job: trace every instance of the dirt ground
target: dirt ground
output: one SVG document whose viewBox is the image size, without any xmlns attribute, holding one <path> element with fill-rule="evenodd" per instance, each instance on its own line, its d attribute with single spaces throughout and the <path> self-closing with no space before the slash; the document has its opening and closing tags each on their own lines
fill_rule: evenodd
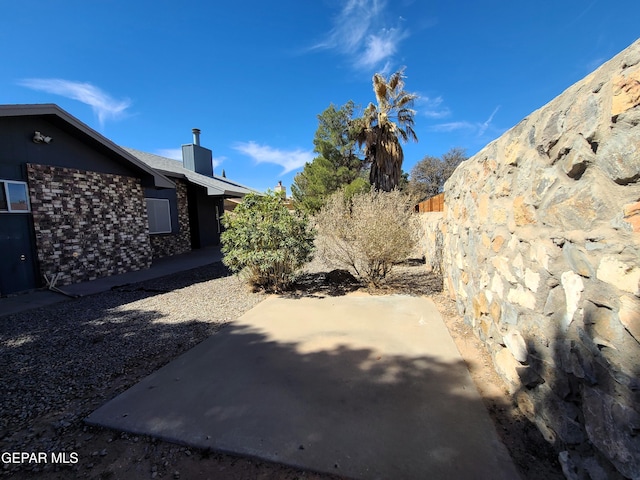
<svg viewBox="0 0 640 480">
<path fill-rule="evenodd" d="M 259 480 L 266 479 L 290 480 L 299 479 L 320 480 L 343 478 L 338 476 L 308 472 L 251 458 L 242 458 L 218 452 L 202 451 L 149 438 L 87 426 L 77 421 L 62 430 L 54 430 L 47 418 L 42 418 L 35 429 L 41 435 L 63 435 L 65 445 L 72 445 L 79 458 L 77 463 L 66 466 L 55 466 L 27 471 L 0 471 L 0 476 L 20 479 L 25 478 L 59 479 L 78 478 L 105 479 L 140 479 L 167 478 L 174 479 Z M 439 289 L 440 281 L 424 272 L 424 268 L 406 267 L 395 274 L 385 287 L 372 291 L 363 286 L 354 284 L 343 278 L 328 285 L 324 274 L 309 275 L 298 286 L 297 294 L 307 294 L 311 291 L 337 295 L 360 289 L 376 294 L 396 293 L 427 294 L 435 303 L 443 317 L 496 426 L 497 431 L 510 453 L 524 480 L 559 480 L 564 478 L 555 453 L 537 430 L 514 406 L 499 378 L 493 369 L 490 357 L 480 342 L 458 315 L 453 301 Z M 128 372 L 127 378 L 118 379 L 125 387 L 127 382 L 136 378 L 137 372 Z"/>
</svg>

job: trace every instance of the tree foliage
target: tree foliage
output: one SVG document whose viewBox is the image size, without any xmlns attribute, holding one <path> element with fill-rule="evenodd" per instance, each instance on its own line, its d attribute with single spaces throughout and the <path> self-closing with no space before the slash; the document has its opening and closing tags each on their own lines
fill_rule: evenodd
<svg viewBox="0 0 640 480">
<path fill-rule="evenodd" d="M 413 203 L 409 196 L 396 189 L 390 192 L 372 190 L 354 195 L 351 199 L 346 199 L 343 191 L 336 191 L 328 200 L 316 217 L 318 228 L 319 251 L 326 263 L 350 270 L 360 278 L 374 285 L 381 283 L 396 263 L 406 260 L 415 246 L 417 240 L 415 218 L 413 211 Z"/>
<path fill-rule="evenodd" d="M 373 88 L 377 104 L 370 103 L 365 110 L 362 118 L 356 121 L 356 139 L 359 145 L 364 146 L 365 159 L 371 166 L 369 180 L 376 190 L 391 191 L 400 184 L 404 156 L 401 143 L 411 140 L 418 141 L 417 136 L 413 128 L 415 112 L 411 107 L 418 95 L 404 91 L 404 72 L 402 68 L 387 79 L 377 72 L 373 77 Z"/>
<path fill-rule="evenodd" d="M 444 184 L 453 173 L 457 166 L 467 159 L 465 148 L 453 148 L 439 158 L 431 156 L 426 156 L 421 160 L 415 164 L 411 171 L 408 190 L 418 202 L 443 192 Z"/>
<path fill-rule="evenodd" d="M 317 212 L 327 197 L 341 187 L 348 186 L 350 191 L 357 192 L 369 187 L 363 175 L 365 165 L 358 154 L 359 150 L 355 141 L 352 122 L 355 107 L 354 102 L 350 101 L 338 108 L 332 104 L 318 116 L 318 126 L 314 139 L 314 151 L 319 155 L 311 162 L 306 164 L 303 170 L 295 176 L 291 189 L 294 202 L 297 208 L 310 213 Z"/>
<path fill-rule="evenodd" d="M 221 235 L 223 262 L 234 272 L 244 272 L 250 284 L 279 292 L 289 286 L 298 270 L 311 259 L 314 246 L 315 231 L 310 225 L 306 216 L 290 212 L 275 193 L 270 192 L 266 195 L 248 194 L 233 212 L 224 215 L 222 220 L 226 229 Z"/>
</svg>

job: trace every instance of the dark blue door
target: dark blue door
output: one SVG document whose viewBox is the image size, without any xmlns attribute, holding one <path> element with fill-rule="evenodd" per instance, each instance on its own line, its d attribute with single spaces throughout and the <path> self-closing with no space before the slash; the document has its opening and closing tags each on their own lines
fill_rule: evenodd
<svg viewBox="0 0 640 480">
<path fill-rule="evenodd" d="M 29 214 L 9 213 L 1 213 L 0 218 L 0 295 L 4 295 L 31 289 L 38 287 L 35 271 L 36 262 L 31 231 L 31 218 Z"/>
</svg>

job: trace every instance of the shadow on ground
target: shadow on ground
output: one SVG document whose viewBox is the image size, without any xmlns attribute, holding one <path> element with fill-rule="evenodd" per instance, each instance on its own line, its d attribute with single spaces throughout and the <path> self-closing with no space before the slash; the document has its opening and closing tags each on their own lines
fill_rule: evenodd
<svg viewBox="0 0 640 480">
<path fill-rule="evenodd" d="M 362 478 L 444 479 L 453 478 L 514 479 L 515 471 L 462 361 L 437 313 L 427 300 L 404 297 L 350 297 L 337 302 L 330 299 L 270 299 L 236 321 L 89 416 L 89 422 L 138 434 L 149 435 L 199 448 L 250 456 L 309 470 Z"/>
</svg>

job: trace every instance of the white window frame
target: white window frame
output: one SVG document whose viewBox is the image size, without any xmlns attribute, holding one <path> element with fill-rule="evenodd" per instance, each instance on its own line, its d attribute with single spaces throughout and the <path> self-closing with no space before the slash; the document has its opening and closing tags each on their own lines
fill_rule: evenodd
<svg viewBox="0 0 640 480">
<path fill-rule="evenodd" d="M 148 217 L 149 234 L 161 234 L 172 233 L 171 222 L 171 214 L 170 203 L 168 199 L 151 198 L 147 197 L 145 198 Z M 158 219 L 158 215 L 163 215 L 165 218 Z M 168 231 L 161 228 L 166 227 L 168 224 Z M 153 208 L 149 206 L 153 204 Z"/>
<path fill-rule="evenodd" d="M 0 213 L 30 213 L 31 210 L 28 185 L 26 182 L 10 180 L 0 179 L 0 188 L 2 188 L 7 202 L 7 209 L 0 209 Z M 26 202 L 26 209 L 13 209 L 11 205 L 11 198 L 9 192 L 9 184 L 14 184 L 23 186 L 25 194 Z"/>
</svg>

